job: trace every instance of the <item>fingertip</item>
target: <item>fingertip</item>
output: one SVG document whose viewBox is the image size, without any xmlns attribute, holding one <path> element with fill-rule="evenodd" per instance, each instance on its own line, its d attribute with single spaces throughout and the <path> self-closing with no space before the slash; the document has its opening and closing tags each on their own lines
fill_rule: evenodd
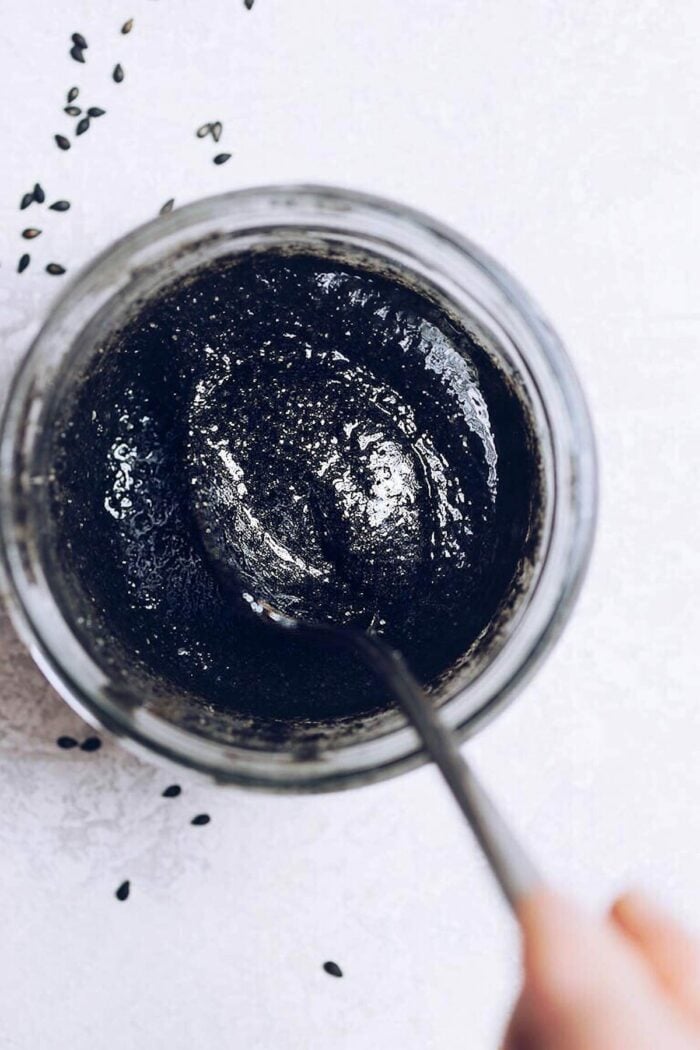
<svg viewBox="0 0 700 1050">
<path fill-rule="evenodd" d="M 628 933 L 628 923 L 632 921 L 638 910 L 638 901 L 643 909 L 646 902 L 646 895 L 642 889 L 632 887 L 626 890 L 617 896 L 612 902 L 609 908 L 608 914 L 609 920 L 624 933 Z"/>
<path fill-rule="evenodd" d="M 678 928 L 678 924 L 666 908 L 656 901 L 647 891 L 633 887 L 626 891 L 615 899 L 610 909 L 610 915 L 612 919 L 626 930 L 631 931 L 664 927 L 671 927 Z"/>
<path fill-rule="evenodd" d="M 647 949 L 663 949 L 686 955 L 690 952 L 696 963 L 700 956 L 700 951 L 696 938 L 663 906 L 656 901 L 647 892 L 637 889 L 631 889 L 617 898 L 611 907 L 610 914 L 613 921 L 624 934 Z"/>
<path fill-rule="evenodd" d="M 700 1018 L 700 946 L 695 938 L 660 905 L 655 902 L 647 893 L 637 890 L 631 890 L 620 896 L 614 903 L 611 909 L 612 920 L 630 944 L 634 946 L 656 977 L 680 1005 L 690 1013 L 696 1023 Z"/>
</svg>

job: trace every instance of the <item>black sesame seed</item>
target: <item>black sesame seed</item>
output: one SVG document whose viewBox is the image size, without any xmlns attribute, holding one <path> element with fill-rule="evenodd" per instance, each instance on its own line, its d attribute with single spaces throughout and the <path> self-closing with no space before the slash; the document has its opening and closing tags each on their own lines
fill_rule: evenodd
<svg viewBox="0 0 700 1050">
<path fill-rule="evenodd" d="M 30 262 L 30 255 L 26 253 L 20 257 L 18 264 L 17 272 L 22 273 L 28 266 Z M 68 739 L 66 738 L 59 738 L 62 739 Z"/>
<path fill-rule="evenodd" d="M 74 45 L 70 51 L 70 56 L 76 61 L 81 63 L 85 63 L 85 59 L 83 51 L 78 45 Z"/>
<path fill-rule="evenodd" d="M 328 961 L 323 964 L 323 968 L 326 973 L 332 976 L 339 978 L 343 977 L 343 973 L 341 969 L 338 964 L 332 961 Z"/>
<path fill-rule="evenodd" d="M 89 129 L 90 125 L 90 117 L 83 117 L 78 123 L 76 127 L 76 135 L 81 135 Z"/>
<path fill-rule="evenodd" d="M 80 115 L 82 111 L 79 107 L 73 105 L 69 105 L 64 108 L 64 112 L 68 115 L 72 117 L 76 117 Z"/>
<path fill-rule="evenodd" d="M 45 199 L 45 193 L 43 189 L 39 183 L 36 183 L 33 190 L 33 197 L 36 202 L 40 204 L 44 203 Z"/>
<path fill-rule="evenodd" d="M 181 793 L 181 788 L 178 784 L 173 784 L 166 788 L 162 793 L 162 797 L 169 798 L 173 798 L 178 797 Z"/>
<path fill-rule="evenodd" d="M 253 7 L 255 0 L 244 0 L 244 5 L 249 12 Z"/>
<path fill-rule="evenodd" d="M 71 103 L 78 97 L 79 93 L 79 88 L 75 86 L 68 91 L 67 97 L 67 102 Z"/>
<path fill-rule="evenodd" d="M 51 263 L 46 266 L 46 272 L 52 275 L 62 275 L 66 272 L 65 268 L 60 265 L 56 263 Z"/>
<path fill-rule="evenodd" d="M 211 125 L 211 133 L 214 141 L 218 143 L 221 137 L 223 127 L 221 122 L 217 121 Z"/>
<path fill-rule="evenodd" d="M 65 136 L 57 134 L 55 136 L 55 140 L 58 146 L 62 150 L 69 150 L 71 147 L 71 143 Z"/>
<path fill-rule="evenodd" d="M 232 154 L 226 153 L 216 155 L 213 159 L 214 165 L 220 165 L 226 163 L 230 158 Z"/>
<path fill-rule="evenodd" d="M 100 117 L 105 114 L 106 111 L 98 107 L 88 107 L 87 113 L 89 117 L 94 118 Z"/>
<path fill-rule="evenodd" d="M 78 47 L 82 49 L 85 49 L 89 46 L 85 38 L 82 34 L 75 32 L 77 33 L 73 33 L 71 38 L 73 43 Z"/>
<path fill-rule="evenodd" d="M 37 237 L 41 234 L 41 230 L 36 228 L 27 228 L 22 231 L 22 238 L 29 240 L 33 239 Z"/>
<path fill-rule="evenodd" d="M 163 204 L 163 205 L 160 209 L 159 215 L 164 215 L 172 212 L 174 205 L 174 198 L 171 198 Z"/>
<path fill-rule="evenodd" d="M 112 75 L 113 79 L 116 83 L 121 83 L 124 79 L 124 71 L 121 65 L 117 64 L 114 68 Z"/>
<path fill-rule="evenodd" d="M 121 32 L 124 36 L 131 32 L 134 23 L 134 19 L 130 18 L 122 25 Z"/>
<path fill-rule="evenodd" d="M 209 823 L 211 818 L 208 814 L 200 814 L 191 819 L 191 824 L 195 826 L 201 826 L 205 825 Z"/>
<path fill-rule="evenodd" d="M 86 738 L 80 746 L 81 750 L 88 752 L 94 752 L 100 749 L 102 745 L 102 741 L 96 736 Z"/>
<path fill-rule="evenodd" d="M 20 205 L 20 210 L 26 209 L 30 204 L 34 202 L 34 196 L 33 192 L 23 194 L 23 196 Z"/>
<path fill-rule="evenodd" d="M 203 138 L 210 133 L 212 127 L 211 123 L 205 123 L 198 128 L 196 132 L 196 137 Z"/>
<path fill-rule="evenodd" d="M 48 207 L 52 210 L 59 212 L 64 212 L 70 209 L 70 202 L 63 200 L 58 200 Z"/>
<path fill-rule="evenodd" d="M 74 748 L 78 745 L 78 741 L 70 736 L 64 735 L 59 737 L 56 741 L 57 746 L 62 749 L 66 750 Z M 22 258 L 28 258 L 28 255 Z"/>
<path fill-rule="evenodd" d="M 125 901 L 129 897 L 130 889 L 130 881 L 126 880 L 121 884 L 115 892 L 115 897 L 120 901 Z"/>
</svg>

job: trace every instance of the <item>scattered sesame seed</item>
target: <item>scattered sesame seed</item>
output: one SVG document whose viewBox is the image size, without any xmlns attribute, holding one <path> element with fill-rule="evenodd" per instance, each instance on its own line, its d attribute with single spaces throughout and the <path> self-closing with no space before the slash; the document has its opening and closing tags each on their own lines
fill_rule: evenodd
<svg viewBox="0 0 700 1050">
<path fill-rule="evenodd" d="M 115 892 L 115 897 L 120 901 L 125 901 L 129 897 L 130 891 L 130 880 L 125 880 L 118 888 Z"/>
</svg>

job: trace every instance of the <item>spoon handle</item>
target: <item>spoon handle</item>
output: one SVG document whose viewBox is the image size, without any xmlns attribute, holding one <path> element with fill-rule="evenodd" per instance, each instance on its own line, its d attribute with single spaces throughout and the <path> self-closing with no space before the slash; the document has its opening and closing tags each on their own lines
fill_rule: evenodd
<svg viewBox="0 0 700 1050">
<path fill-rule="evenodd" d="M 428 753 L 443 775 L 474 834 L 508 903 L 515 912 L 520 901 L 544 882 L 531 860 L 462 755 L 450 730 L 445 727 L 436 708 L 408 669 L 401 656 L 375 635 L 352 631 L 355 648 L 386 684 L 419 734 Z"/>
</svg>

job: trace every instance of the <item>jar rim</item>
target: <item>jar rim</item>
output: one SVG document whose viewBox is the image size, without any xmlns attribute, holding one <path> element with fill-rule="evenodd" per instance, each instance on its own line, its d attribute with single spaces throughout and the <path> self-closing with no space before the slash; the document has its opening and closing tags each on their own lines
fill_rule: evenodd
<svg viewBox="0 0 700 1050">
<path fill-rule="evenodd" d="M 495 319 L 535 371 L 552 437 L 554 515 L 541 578 L 512 635 L 480 674 L 443 705 L 445 719 L 461 741 L 482 728 L 512 701 L 551 648 L 567 620 L 583 580 L 592 548 L 597 508 L 597 466 L 593 431 L 581 386 L 558 337 L 521 285 L 479 246 L 428 215 L 394 201 L 346 189 L 313 185 L 277 185 L 243 189 L 196 201 L 135 229 L 106 249 L 75 278 L 55 304 L 13 377 L 0 425 L 0 564 L 11 618 L 41 670 L 63 698 L 90 723 L 113 731 L 128 745 L 208 773 L 219 781 L 283 791 L 315 791 L 354 786 L 391 776 L 428 761 L 414 730 L 406 725 L 376 739 L 350 742 L 330 753 L 294 758 L 227 745 L 178 727 L 147 710 L 115 698 L 103 673 L 84 651 L 52 602 L 26 522 L 26 501 L 31 495 L 31 480 L 26 475 L 42 397 L 53 376 L 51 356 L 62 339 L 64 347 L 134 273 L 199 238 L 216 238 L 224 224 L 228 233 L 307 228 L 311 222 L 323 229 L 391 243 L 415 264 L 427 267 L 432 275 L 473 297 L 475 282 Z"/>
</svg>

